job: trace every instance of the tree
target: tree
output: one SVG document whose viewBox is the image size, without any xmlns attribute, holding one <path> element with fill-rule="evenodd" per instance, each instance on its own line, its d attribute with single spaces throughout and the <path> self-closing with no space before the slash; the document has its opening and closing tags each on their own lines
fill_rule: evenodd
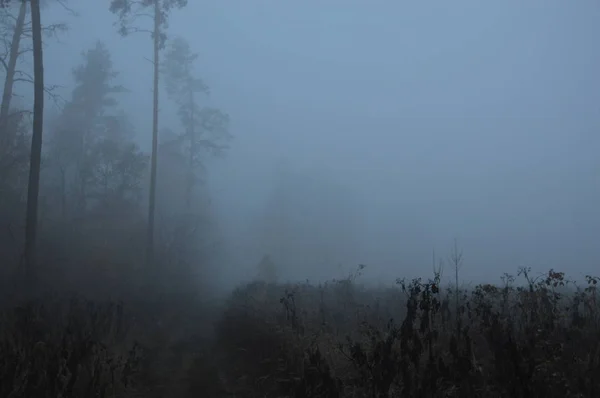
<svg viewBox="0 0 600 398">
<path fill-rule="evenodd" d="M 27 1 L 20 1 L 19 7 L 16 17 L 9 10 L 10 1 L 5 1 L 3 7 L 2 22 L 6 29 L 2 34 L 5 50 L 5 54 L 0 58 L 0 62 L 5 72 L 5 77 L 0 108 L 0 147 L 9 152 L 10 148 L 6 148 L 10 141 L 10 117 L 19 117 L 21 112 L 17 112 L 16 116 L 10 114 L 11 103 L 13 96 L 14 85 L 19 81 L 33 83 L 33 77 L 24 71 L 17 69 L 17 64 L 19 57 L 34 50 L 31 48 L 22 48 L 21 43 L 22 38 L 32 38 L 32 23 L 26 21 L 27 7 Z M 60 23 L 41 27 L 41 30 L 48 35 L 52 36 L 67 29 L 66 24 Z M 46 87 L 47 93 L 52 94 L 53 87 Z M 11 40 L 7 40 L 7 36 L 11 36 Z"/>
<path fill-rule="evenodd" d="M 20 40 L 23 33 L 27 8 L 25 1 L 22 1 L 19 7 L 19 11 L 15 23 L 12 38 L 10 45 L 9 57 L 8 62 L 3 60 L 3 66 L 5 66 L 6 74 L 2 97 L 2 101 L 0 107 L 0 138 L 2 142 L 0 146 L 3 148 L 7 145 L 8 125 L 8 120 L 10 108 L 10 104 L 13 94 L 13 89 L 16 70 L 16 65 L 20 50 Z"/>
<path fill-rule="evenodd" d="M 185 39 L 178 37 L 171 42 L 165 58 L 164 71 L 166 75 L 165 81 L 168 93 L 178 106 L 178 113 L 183 129 L 180 134 L 174 134 L 173 138 L 163 144 L 182 157 L 186 163 L 187 173 L 185 200 L 186 208 L 191 211 L 192 196 L 195 185 L 199 180 L 198 171 L 203 169 L 203 153 L 222 154 L 227 148 L 226 143 L 232 138 L 229 132 L 229 116 L 218 109 L 200 106 L 198 99 L 198 94 L 208 94 L 209 89 L 200 78 L 195 77 L 193 73 L 194 63 L 198 55 L 192 52 L 188 43 Z"/>
<path fill-rule="evenodd" d="M 4 73 L 4 83 L 1 96 L 0 111 L 0 180 L 2 199 L 8 214 L 18 214 L 15 206 L 19 207 L 24 200 L 23 193 L 27 188 L 27 175 L 29 171 L 32 110 L 24 108 L 13 100 L 15 88 L 19 83 L 34 84 L 34 79 L 32 74 L 25 70 L 19 68 L 19 61 L 33 52 L 32 46 L 25 43 L 32 38 L 32 24 L 28 16 L 28 1 L 13 1 L 4 1 L 0 10 L 0 66 Z M 66 25 L 61 23 L 41 27 L 43 37 L 53 37 L 58 33 L 66 30 Z M 43 89 L 54 101 L 58 99 L 53 86 L 47 86 Z M 13 206 L 6 207 L 11 202 Z M 60 4 L 64 7 L 62 0 Z"/>
<path fill-rule="evenodd" d="M 42 36 L 43 28 L 41 23 L 40 0 L 29 0 L 31 12 L 31 26 L 29 31 L 31 35 L 33 62 L 33 77 L 22 79 L 33 83 L 34 90 L 33 123 L 30 154 L 25 230 L 25 245 L 23 255 L 25 274 L 30 281 L 34 274 L 37 230 L 38 206 L 42 149 L 43 119 L 45 90 L 44 81 Z M 20 38 L 24 33 L 25 6 L 26 0 L 21 1 L 14 34 L 19 40 L 12 39 L 10 54 L 9 64 L 14 63 L 16 68 L 16 59 L 22 53 L 19 49 Z M 0 121 L 0 127 L 5 127 L 1 134 L 5 133 L 8 122 L 8 113 L 12 96 L 12 86 L 16 80 L 15 75 L 15 69 L 11 70 L 7 63 L 7 71 L 8 87 L 5 83 L 3 94 L 3 102 L 0 111 L 6 113 L 4 119 Z M 0 0 L 0 8 L 5 10 L 16 2 L 9 0 Z"/>
<path fill-rule="evenodd" d="M 360 253 L 360 233 L 363 228 L 360 209 L 360 204 L 355 200 L 354 193 L 339 183 L 323 169 L 299 171 L 284 163 L 279 163 L 272 188 L 267 200 L 264 213 L 257 220 L 258 228 L 258 247 L 261 253 L 265 252 L 271 254 L 278 267 L 286 270 L 286 275 L 295 275 L 301 279 L 306 275 L 317 277 L 335 277 L 336 266 L 355 260 Z"/>
<path fill-rule="evenodd" d="M 137 202 L 139 193 L 141 189 L 141 178 L 147 165 L 145 156 L 134 143 L 122 143 L 109 139 L 104 139 L 97 144 L 90 161 L 93 165 L 90 169 L 93 188 L 90 193 L 90 197 L 95 199 L 99 206 L 113 208 L 124 204 Z"/>
<path fill-rule="evenodd" d="M 44 101 L 44 74 L 43 65 L 42 32 L 40 9 L 40 4 L 39 0 L 30 0 L 32 19 L 32 37 L 33 53 L 34 75 L 34 101 L 33 124 L 29 173 L 26 220 L 25 245 L 24 257 L 26 264 L 26 274 L 31 278 L 35 262 L 35 252 L 39 188 L 42 143 L 43 123 Z"/>
<path fill-rule="evenodd" d="M 70 99 L 56 123 L 50 141 L 49 160 L 59 180 L 62 212 L 66 218 L 67 208 L 75 208 L 77 217 L 82 217 L 91 206 L 101 204 L 118 194 L 123 200 L 133 194 L 132 190 L 137 190 L 144 171 L 139 169 L 145 164 L 145 157 L 130 140 L 133 128 L 124 113 L 118 110 L 118 102 L 114 95 L 126 92 L 125 87 L 112 83 L 119 73 L 114 70 L 109 51 L 102 42 L 97 42 L 94 47 L 83 53 L 84 62 L 73 70 L 75 85 Z M 66 202 L 68 197 L 76 197 L 76 203 L 70 205 Z"/>
<path fill-rule="evenodd" d="M 124 37 L 134 32 L 143 32 L 150 33 L 153 41 L 153 62 L 154 66 L 153 87 L 152 134 L 152 149 L 150 171 L 150 187 L 148 213 L 147 250 L 148 264 L 154 263 L 154 221 L 156 202 L 156 175 L 158 152 L 158 94 L 160 51 L 164 48 L 166 37 L 165 31 L 167 27 L 167 17 L 172 8 L 184 8 L 187 4 L 187 0 L 112 0 L 110 4 L 110 11 L 119 17 L 119 31 Z M 154 22 L 151 30 L 144 29 L 134 25 L 137 19 L 143 16 L 151 16 Z"/>
</svg>

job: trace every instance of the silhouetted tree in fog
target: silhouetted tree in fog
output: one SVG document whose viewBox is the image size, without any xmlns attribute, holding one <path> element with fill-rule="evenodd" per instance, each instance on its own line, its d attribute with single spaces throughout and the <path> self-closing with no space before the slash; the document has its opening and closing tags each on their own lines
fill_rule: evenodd
<svg viewBox="0 0 600 398">
<path fill-rule="evenodd" d="M 33 83 L 33 77 L 28 73 L 23 70 L 18 69 L 18 62 L 21 57 L 33 51 L 32 47 L 22 46 L 22 40 L 32 38 L 32 25 L 31 21 L 27 21 L 27 1 L 13 1 L 10 7 L 5 7 L 0 18 L 0 22 L 4 29 L 2 33 L 5 46 L 5 52 L 1 57 L 2 60 L 0 64 L 3 68 L 5 73 L 4 84 L 2 94 L 2 101 L 0 107 L 0 147 L 6 152 L 11 150 L 10 146 L 11 140 L 10 118 L 18 118 L 23 111 L 10 113 L 13 96 L 14 87 L 16 83 L 21 82 Z M 67 27 L 65 23 L 56 23 L 40 27 L 43 33 L 50 37 L 55 36 L 57 33 L 66 31 Z M 53 95 L 52 91 L 54 87 L 46 87 L 47 94 Z M 12 11 L 13 7 L 18 9 L 15 16 Z"/>
<path fill-rule="evenodd" d="M 10 50 L 8 56 L 8 61 L 4 61 L 6 75 L 4 85 L 2 96 L 2 102 L 0 106 L 0 139 L 2 149 L 6 148 L 8 141 L 8 121 L 11 101 L 12 99 L 17 62 L 20 52 L 20 42 L 23 32 L 27 8 L 27 3 L 22 1 L 19 7 L 19 11 L 14 25 L 12 37 L 10 44 Z"/>
<path fill-rule="evenodd" d="M 326 170 L 319 169 L 300 171 L 282 163 L 277 166 L 277 172 L 264 211 L 257 220 L 259 244 L 263 251 L 272 255 L 274 261 L 278 268 L 288 275 L 310 275 L 314 277 L 326 275 L 334 277 L 339 265 L 347 265 L 356 258 L 359 251 L 362 222 L 360 207 L 352 191 L 329 176 Z"/>
<path fill-rule="evenodd" d="M 67 218 L 68 209 L 71 213 L 71 219 L 84 217 L 88 211 L 97 206 L 123 205 L 129 200 L 136 200 L 146 165 L 146 157 L 132 141 L 133 128 L 122 111 L 118 107 L 118 102 L 114 95 L 126 92 L 125 88 L 112 82 L 118 74 L 113 67 L 109 51 L 102 42 L 97 42 L 94 47 L 83 54 L 84 62 L 73 70 L 75 85 L 71 98 L 65 106 L 62 113 L 56 122 L 50 138 L 48 154 L 48 163 L 57 182 L 63 219 Z M 75 203 L 69 203 L 69 197 L 75 198 Z"/>
<path fill-rule="evenodd" d="M 186 184 L 185 202 L 187 210 L 191 210 L 191 205 L 194 187 L 200 179 L 197 173 L 203 169 L 203 158 L 205 154 L 220 154 L 227 149 L 226 143 L 232 138 L 229 132 L 229 116 L 218 109 L 200 106 L 198 99 L 199 94 L 209 94 L 209 89 L 200 78 L 194 76 L 194 62 L 199 55 L 192 52 L 188 43 L 185 39 L 178 37 L 171 41 L 169 48 L 166 54 L 164 68 L 167 91 L 178 107 L 178 113 L 183 129 L 182 133 L 175 133 L 173 138 L 166 141 L 163 145 L 184 158 L 188 174 Z"/>
<path fill-rule="evenodd" d="M 164 48 L 166 38 L 167 18 L 168 14 L 172 8 L 181 8 L 187 5 L 187 0 L 112 0 L 110 4 L 110 11 L 118 16 L 120 27 L 119 32 L 124 36 L 134 32 L 145 32 L 150 33 L 153 40 L 153 65 L 154 69 L 153 84 L 153 114 L 151 166 L 148 219 L 147 244 L 147 259 L 149 264 L 153 263 L 154 257 L 154 230 L 155 210 L 158 137 L 158 122 L 160 50 Z M 154 22 L 151 30 L 133 26 L 139 16 L 151 16 Z"/>
<path fill-rule="evenodd" d="M 22 214 L 21 211 L 26 210 L 25 249 L 22 253 L 22 259 L 26 268 L 32 271 L 37 231 L 38 205 L 41 160 L 44 95 L 48 94 L 56 98 L 52 87 L 44 87 L 43 72 L 42 36 L 44 32 L 52 35 L 67 28 L 65 24 L 54 24 L 43 27 L 41 22 L 39 1 L 2 0 L 0 4 L 1 9 L 0 20 L 1 33 L 4 44 L 4 53 L 0 55 L 1 64 L 5 72 L 0 111 L 0 182 L 2 186 L 0 202 L 6 211 L 3 215 L 3 221 L 16 222 L 11 214 Z M 14 92 L 16 84 L 21 82 L 31 83 L 34 88 L 34 111 L 14 107 Z M 30 53 L 33 57 L 33 75 L 18 67 L 19 60 Z M 33 129 L 30 131 L 31 123 L 26 116 L 33 114 Z M 31 10 L 31 21 L 27 17 L 28 4 Z M 31 39 L 31 46 L 23 44 L 26 39 Z M 23 193 L 27 189 L 27 199 Z"/>
<path fill-rule="evenodd" d="M 32 19 L 32 34 L 34 77 L 34 103 L 33 124 L 28 188 L 25 237 L 25 248 L 24 255 L 26 266 L 26 272 L 31 278 L 35 260 L 35 250 L 37 226 L 37 221 L 40 175 L 42 143 L 44 100 L 44 81 L 43 58 L 40 6 L 39 0 L 30 0 Z"/>
</svg>

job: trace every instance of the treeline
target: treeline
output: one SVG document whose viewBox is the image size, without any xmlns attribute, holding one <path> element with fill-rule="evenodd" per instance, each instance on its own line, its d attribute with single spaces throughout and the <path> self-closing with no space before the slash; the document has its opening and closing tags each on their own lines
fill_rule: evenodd
<svg viewBox="0 0 600 398">
<path fill-rule="evenodd" d="M 120 21 L 119 32 L 125 36 L 135 31 L 149 33 L 154 47 L 154 109 L 147 114 L 153 121 L 151 153 L 141 150 L 136 138 L 146 137 L 145 132 L 136 132 L 132 121 L 122 103 L 123 97 L 130 94 L 111 58 L 110 48 L 102 40 L 83 52 L 81 63 L 72 68 L 73 85 L 70 96 L 61 104 L 59 114 L 51 120 L 44 120 L 43 99 L 57 99 L 55 88 L 44 82 L 43 70 L 39 67 L 30 73 L 26 65 L 44 65 L 40 38 L 49 39 L 67 29 L 63 24 L 44 26 L 35 17 L 37 10 L 43 18 L 44 10 L 36 0 L 25 2 L 3 0 L 2 4 L 1 33 L 7 46 L 1 57 L 5 73 L 0 118 L 0 257 L 7 273 L 29 269 L 27 277 L 92 275 L 122 279 L 124 273 L 133 272 L 139 267 L 154 268 L 159 264 L 175 269 L 186 269 L 214 254 L 215 224 L 205 199 L 208 194 L 201 184 L 206 174 L 204 164 L 207 157 L 225 152 L 231 138 L 229 116 L 220 110 L 209 106 L 207 101 L 208 85 L 195 74 L 196 55 L 185 38 L 167 38 L 167 16 L 172 9 L 185 7 L 187 1 L 147 0 L 139 2 L 113 0 L 109 9 Z M 167 126 L 159 125 L 158 99 L 174 101 L 179 124 Z M 36 107 L 31 108 L 16 101 L 16 89 L 33 87 Z M 149 13 L 155 17 L 150 27 L 136 25 L 135 16 L 141 12 Z M 48 3 L 46 7 L 63 7 L 62 3 Z M 166 192 L 163 203 L 158 199 L 162 190 Z M 27 223 L 35 229 L 25 233 Z M 158 97 L 163 88 L 167 98 Z M 40 163 L 35 161 L 39 149 Z M 164 133 L 159 137 L 159 126 Z"/>
</svg>

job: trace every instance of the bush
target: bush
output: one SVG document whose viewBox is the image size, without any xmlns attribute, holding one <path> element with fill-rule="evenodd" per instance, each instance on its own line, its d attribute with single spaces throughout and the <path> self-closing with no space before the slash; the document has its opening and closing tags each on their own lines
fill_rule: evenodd
<svg viewBox="0 0 600 398">
<path fill-rule="evenodd" d="M 519 271 L 526 284 L 517 286 L 513 277 L 505 276 L 502 285 L 481 284 L 470 291 L 439 287 L 439 280 L 400 281 L 392 288 L 366 288 L 353 279 L 329 282 L 321 285 L 251 283 L 234 290 L 225 302 L 204 302 L 192 291 L 177 293 L 153 287 L 151 291 L 125 296 L 121 302 L 67 298 L 63 295 L 42 295 L 9 303 L 0 311 L 0 397 L 224 397 L 397 397 L 596 397 L 600 387 L 600 314 L 598 310 L 597 278 L 588 277 L 583 287 L 567 280 L 562 273 L 551 271 L 539 278 L 531 278 L 529 269 Z"/>
<path fill-rule="evenodd" d="M 407 283 L 399 280 L 396 289 L 367 289 L 350 280 L 333 282 L 319 286 L 300 284 L 294 286 L 253 284 L 234 292 L 219 325 L 219 349 L 226 354 L 222 369 L 229 377 L 230 389 L 240 396 L 270 396 L 435 397 L 593 397 L 600 391 L 600 379 L 594 376 L 600 373 L 600 335 L 596 286 L 598 278 L 587 277 L 586 287 L 580 288 L 562 274 L 552 270 L 542 277 L 533 280 L 526 269 L 518 273 L 525 278 L 526 286 L 515 286 L 513 277 L 505 275 L 502 287 L 483 283 L 470 291 L 440 288 L 438 280 L 423 282 L 420 278 Z M 262 298 L 260 302 L 253 300 L 259 290 Z M 405 308 L 401 311 L 396 308 L 400 300 Z"/>
</svg>

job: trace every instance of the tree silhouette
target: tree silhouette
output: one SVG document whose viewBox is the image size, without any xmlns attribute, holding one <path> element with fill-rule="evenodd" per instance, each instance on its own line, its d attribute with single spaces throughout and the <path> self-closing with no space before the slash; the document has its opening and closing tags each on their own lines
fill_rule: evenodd
<svg viewBox="0 0 600 398">
<path fill-rule="evenodd" d="M 124 36 L 137 32 L 149 33 L 153 41 L 153 66 L 154 70 L 153 83 L 153 113 L 151 166 L 147 237 L 147 260 L 149 265 L 154 262 L 154 233 L 156 198 L 156 189 L 158 146 L 159 100 L 159 78 L 160 52 L 164 47 L 166 39 L 167 18 L 170 11 L 174 8 L 181 8 L 187 6 L 187 0 L 112 0 L 110 4 L 110 11 L 118 16 L 119 33 Z M 153 27 L 147 30 L 135 24 L 139 18 L 145 16 L 153 19 Z"/>
</svg>

